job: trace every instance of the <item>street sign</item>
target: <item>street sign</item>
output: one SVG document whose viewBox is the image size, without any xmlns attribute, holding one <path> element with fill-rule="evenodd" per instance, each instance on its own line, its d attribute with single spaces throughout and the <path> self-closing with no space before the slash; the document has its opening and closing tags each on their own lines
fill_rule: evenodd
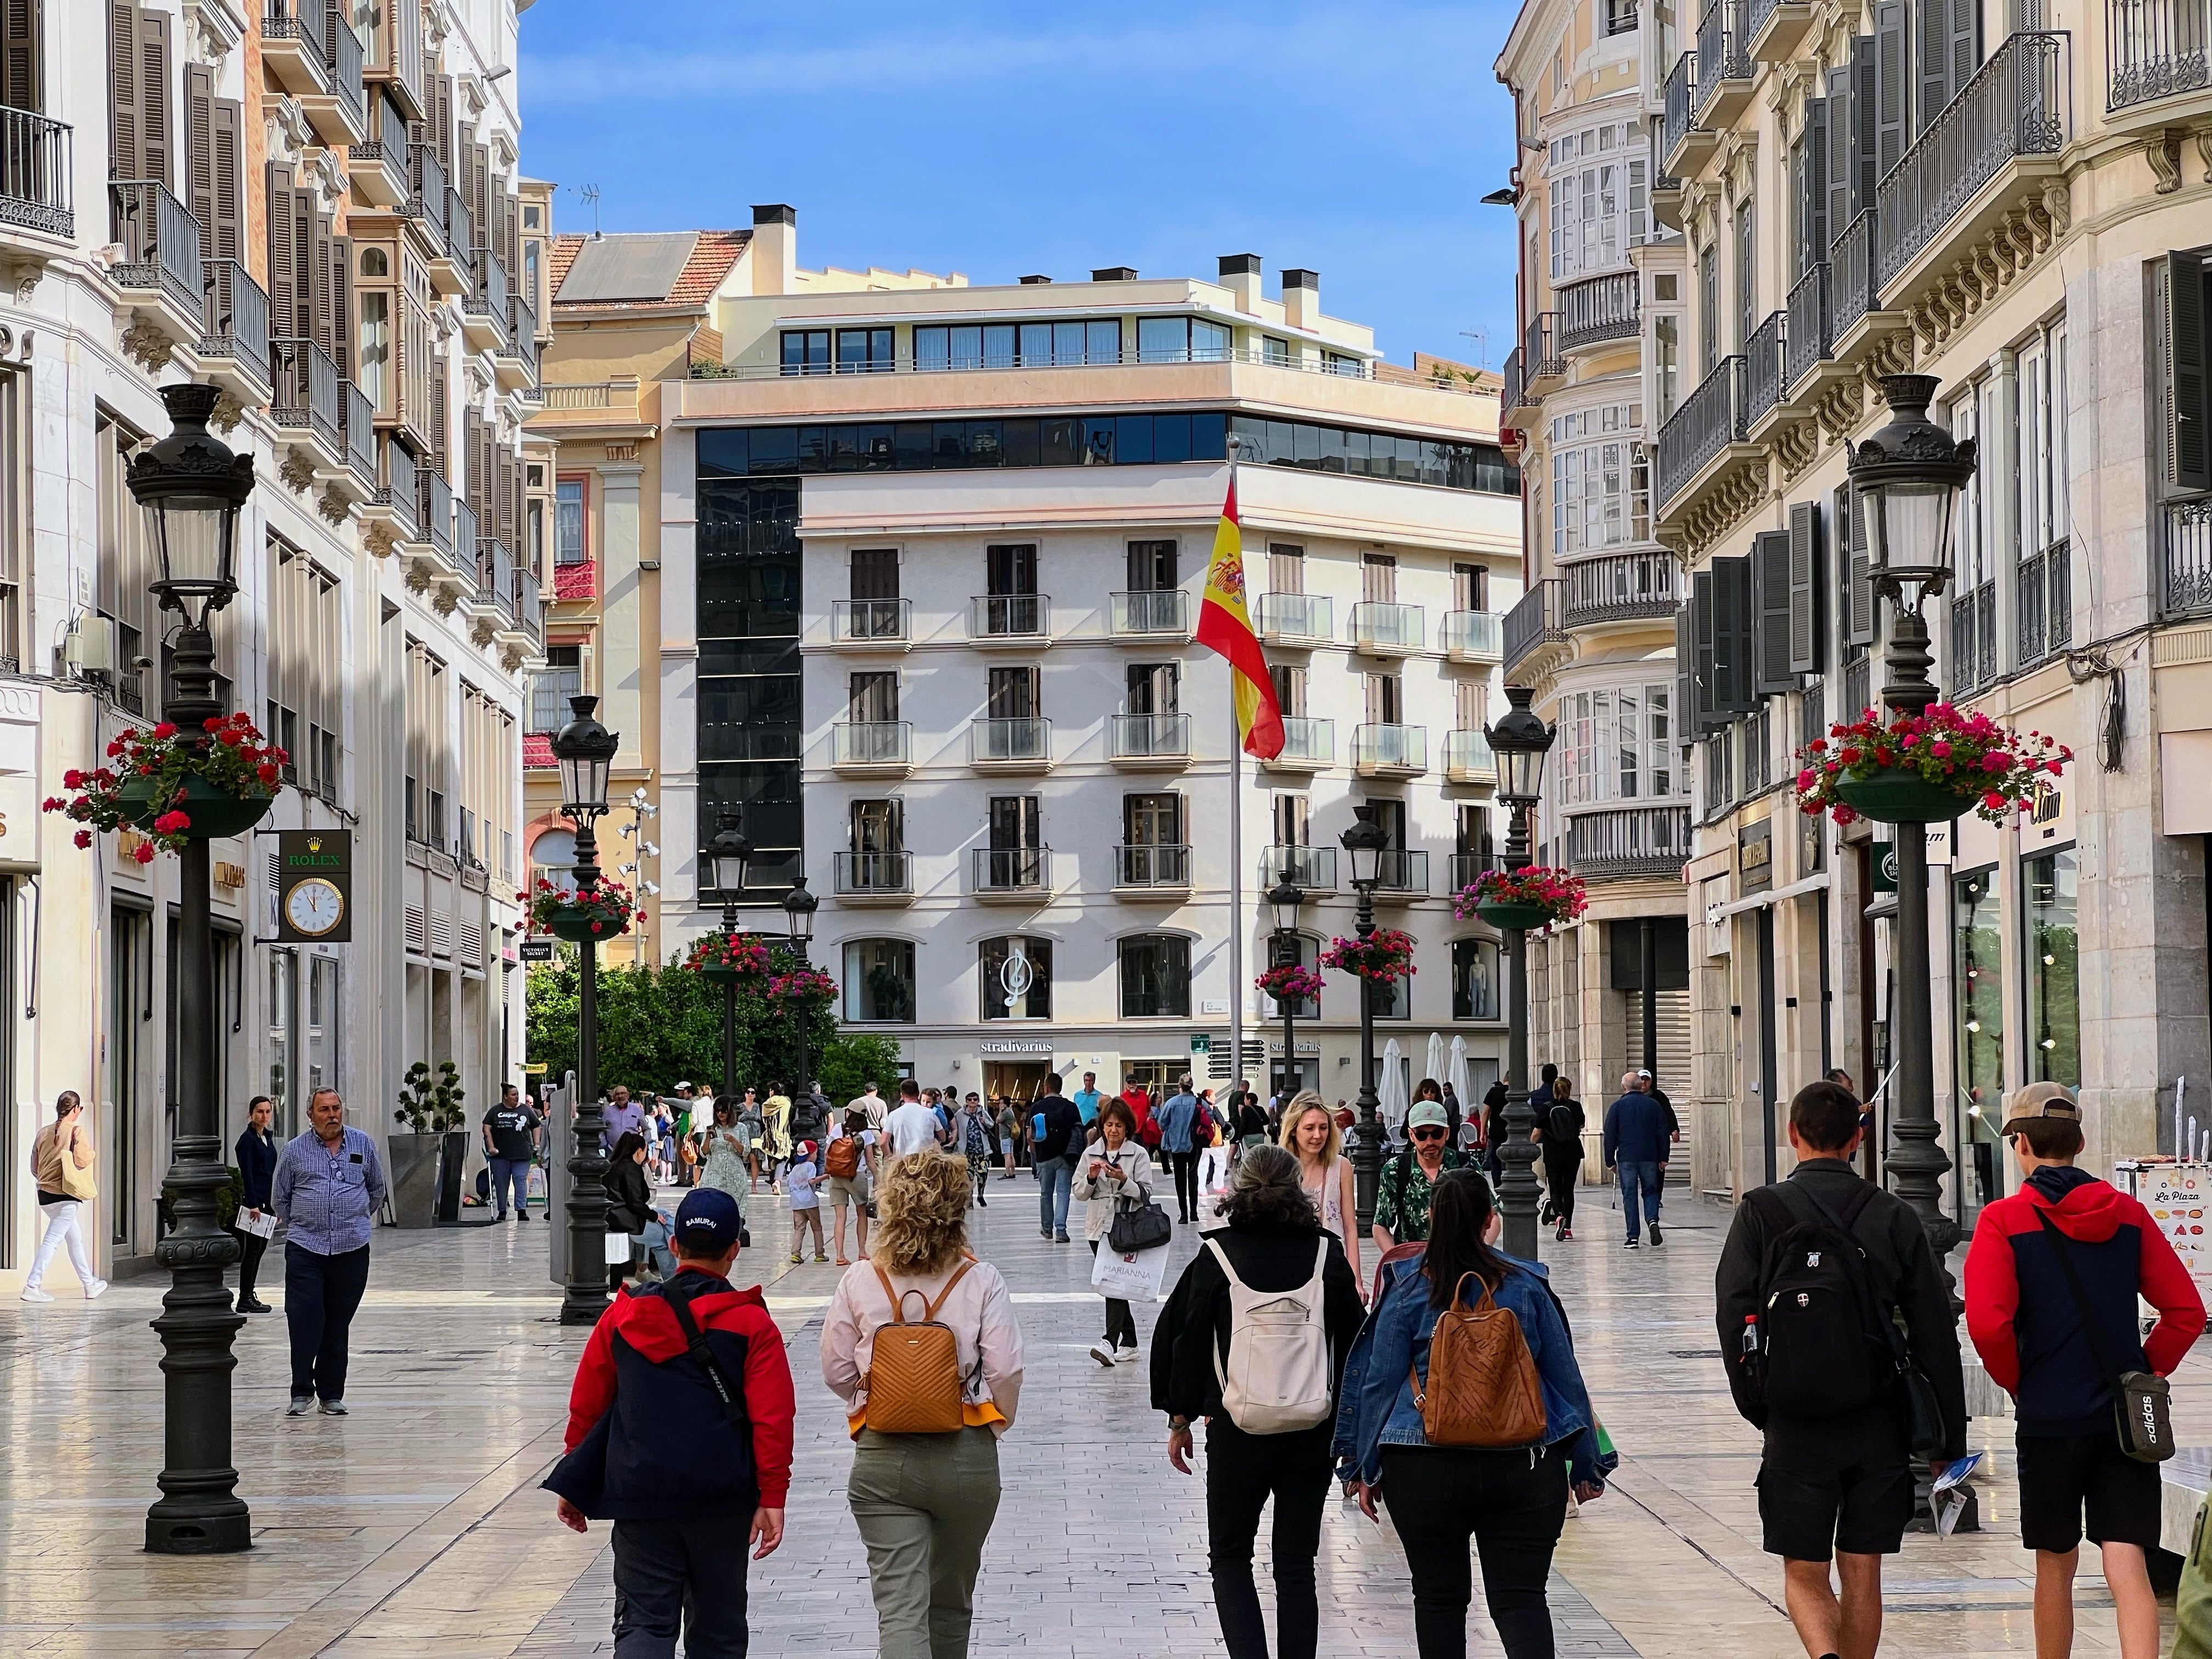
<svg viewBox="0 0 2212 1659">
<path fill-rule="evenodd" d="M 550 963 L 553 957 L 553 945 L 550 939 L 525 938 L 519 945 L 520 959 L 526 963 Z"/>
</svg>

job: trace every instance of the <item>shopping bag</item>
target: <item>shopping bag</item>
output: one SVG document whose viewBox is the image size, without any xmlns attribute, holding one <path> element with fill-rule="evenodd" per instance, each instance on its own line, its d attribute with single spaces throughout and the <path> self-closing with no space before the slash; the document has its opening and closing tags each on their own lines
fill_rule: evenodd
<svg viewBox="0 0 2212 1659">
<path fill-rule="evenodd" d="M 1102 1245 L 1094 1261 L 1091 1284 L 1106 1297 L 1125 1300 L 1151 1301 L 1157 1299 L 1164 1278 L 1170 1246 L 1164 1244 L 1134 1252 L 1118 1254 Z"/>
<path fill-rule="evenodd" d="M 633 1259 L 633 1240 L 629 1234 L 610 1231 L 605 1235 L 604 1264 L 610 1266 L 629 1264 Z"/>
</svg>

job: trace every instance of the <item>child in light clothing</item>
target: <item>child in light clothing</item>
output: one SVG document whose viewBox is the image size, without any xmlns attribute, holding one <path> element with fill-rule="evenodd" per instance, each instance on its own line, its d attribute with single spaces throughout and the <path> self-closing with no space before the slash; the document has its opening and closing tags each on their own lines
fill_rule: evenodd
<svg viewBox="0 0 2212 1659">
<path fill-rule="evenodd" d="M 829 1261 L 816 1188 L 819 1176 L 815 1142 L 801 1141 L 786 1176 L 793 1222 L 793 1248 L 790 1260 L 793 1264 L 802 1261 L 805 1241 L 811 1228 L 816 1261 Z"/>
</svg>

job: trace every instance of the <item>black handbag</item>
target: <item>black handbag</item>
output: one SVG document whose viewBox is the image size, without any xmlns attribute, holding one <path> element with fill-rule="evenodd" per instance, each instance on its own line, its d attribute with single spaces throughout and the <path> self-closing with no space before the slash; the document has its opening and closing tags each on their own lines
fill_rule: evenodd
<svg viewBox="0 0 2212 1659">
<path fill-rule="evenodd" d="M 2068 1239 L 2040 1208 L 2037 1218 L 2050 1238 L 2071 1291 L 2095 1362 L 2112 1380 L 2116 1433 L 2120 1450 L 2130 1459 L 2148 1463 L 2161 1462 L 2173 1457 L 2177 1448 L 2170 1420 L 2170 1382 L 2152 1372 L 2120 1369 L 2113 1364 L 2097 1331 L 2093 1307 L 2071 1260 Z"/>
<path fill-rule="evenodd" d="M 1110 1223 L 1106 1240 L 1107 1247 L 1115 1255 L 1130 1255 L 1169 1243 L 1172 1237 L 1172 1225 L 1159 1206 L 1148 1200 L 1117 1197 L 1115 1212 Z M 1103 1152 L 1100 1151 L 1109 1163 L 1120 1167 L 1119 1156 Z"/>
</svg>

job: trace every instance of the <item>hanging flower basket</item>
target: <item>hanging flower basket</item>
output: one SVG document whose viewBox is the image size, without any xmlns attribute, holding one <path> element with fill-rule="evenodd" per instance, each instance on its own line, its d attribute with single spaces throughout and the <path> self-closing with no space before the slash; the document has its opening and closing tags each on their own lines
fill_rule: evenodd
<svg viewBox="0 0 2212 1659">
<path fill-rule="evenodd" d="M 1319 974 L 1299 964 L 1279 964 L 1258 974 L 1254 981 L 1255 988 L 1277 1002 L 1304 1006 L 1320 998 L 1326 984 Z"/>
<path fill-rule="evenodd" d="M 805 1006 L 826 1003 L 836 997 L 840 988 L 836 980 L 823 971 L 808 966 L 770 977 L 767 988 L 771 1001 Z"/>
<path fill-rule="evenodd" d="M 767 946 L 756 939 L 710 933 L 695 939 L 679 965 L 698 973 L 714 984 L 728 984 L 766 975 L 770 963 Z"/>
<path fill-rule="evenodd" d="M 1366 939 L 1335 937 L 1319 959 L 1322 966 L 1352 974 L 1376 984 L 1389 985 L 1416 972 L 1413 962 L 1413 941 L 1409 934 L 1396 929 L 1377 928 Z"/>
<path fill-rule="evenodd" d="M 636 911 L 630 892 L 620 884 L 603 878 L 591 896 L 567 892 L 541 876 L 532 890 L 517 896 L 528 905 L 531 932 L 549 933 L 564 940 L 580 944 L 617 937 L 628 932 Z"/>
<path fill-rule="evenodd" d="M 2073 754 L 2069 748 L 2039 732 L 2019 733 L 1999 726 L 1983 714 L 1964 715 L 1952 705 L 1938 703 L 1921 715 L 1900 715 L 1885 726 L 1871 709 L 1856 721 L 1832 726 L 1829 739 L 1815 739 L 1797 752 L 1796 796 L 1801 811 L 1810 815 L 1830 812 L 1840 824 L 1863 817 L 1890 823 L 1944 823 L 1971 811 L 1995 824 L 2032 807 L 2041 779 L 2058 777 Z"/>
<path fill-rule="evenodd" d="M 1514 872 L 1486 871 L 1455 897 L 1455 914 L 1462 919 L 1473 915 L 1498 928 L 1524 931 L 1545 929 L 1575 920 L 1588 908 L 1584 881 L 1565 869 L 1528 865 Z"/>
<path fill-rule="evenodd" d="M 145 864 L 160 850 L 180 851 L 186 842 L 243 834 L 265 816 L 282 788 L 282 768 L 289 757 L 280 748 L 264 742 L 248 715 L 240 713 L 206 720 L 203 734 L 186 736 L 170 722 L 125 730 L 108 744 L 106 753 L 110 764 L 88 772 L 71 769 L 62 780 L 71 796 L 47 798 L 42 810 L 63 814 L 81 825 L 74 838 L 78 848 L 89 848 L 94 831 L 135 828 L 146 835 L 133 855 Z"/>
</svg>

